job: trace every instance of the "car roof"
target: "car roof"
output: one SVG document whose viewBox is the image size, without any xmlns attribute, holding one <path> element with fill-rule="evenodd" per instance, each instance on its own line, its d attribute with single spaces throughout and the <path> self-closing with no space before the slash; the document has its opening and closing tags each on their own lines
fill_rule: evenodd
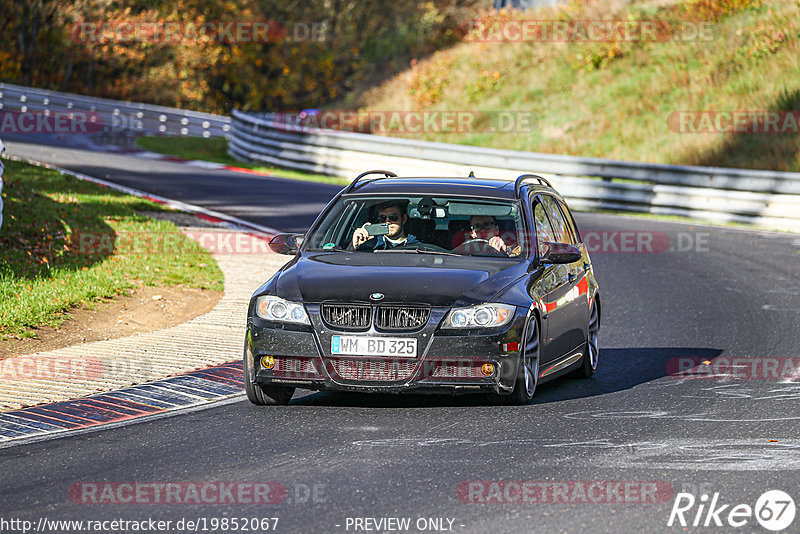
<svg viewBox="0 0 800 534">
<path fill-rule="evenodd" d="M 352 195 L 398 194 L 403 195 L 452 195 L 475 196 L 487 198 L 513 200 L 517 198 L 515 192 L 515 182 L 503 179 L 468 177 L 379 177 L 360 181 L 345 194 Z M 532 190 L 559 194 L 555 190 L 544 185 L 526 182 L 524 186 Z"/>
</svg>

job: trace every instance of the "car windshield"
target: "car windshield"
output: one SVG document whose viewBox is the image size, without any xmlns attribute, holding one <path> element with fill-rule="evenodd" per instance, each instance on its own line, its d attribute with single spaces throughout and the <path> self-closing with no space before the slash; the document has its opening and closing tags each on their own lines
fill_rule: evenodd
<svg viewBox="0 0 800 534">
<path fill-rule="evenodd" d="M 510 258 L 525 256 L 527 247 L 519 204 L 513 201 L 489 200 L 460 197 L 383 196 L 379 197 L 354 196 L 341 198 L 309 237 L 305 250 L 343 251 L 363 253 L 421 253 Z"/>
</svg>

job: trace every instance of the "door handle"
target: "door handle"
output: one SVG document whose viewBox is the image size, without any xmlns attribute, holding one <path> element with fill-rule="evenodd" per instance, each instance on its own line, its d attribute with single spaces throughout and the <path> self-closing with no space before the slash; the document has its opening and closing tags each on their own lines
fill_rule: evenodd
<svg viewBox="0 0 800 534">
<path fill-rule="evenodd" d="M 570 272 L 568 275 L 568 280 L 570 283 L 574 281 L 576 277 L 576 275 L 574 272 Z"/>
</svg>

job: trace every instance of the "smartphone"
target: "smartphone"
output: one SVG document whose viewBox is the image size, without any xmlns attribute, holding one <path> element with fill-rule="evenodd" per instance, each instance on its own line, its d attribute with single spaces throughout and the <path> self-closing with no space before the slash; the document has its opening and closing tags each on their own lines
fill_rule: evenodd
<svg viewBox="0 0 800 534">
<path fill-rule="evenodd" d="M 375 223 L 365 226 L 369 236 L 375 236 L 388 235 L 389 231 L 389 223 L 373 224 Z"/>
</svg>

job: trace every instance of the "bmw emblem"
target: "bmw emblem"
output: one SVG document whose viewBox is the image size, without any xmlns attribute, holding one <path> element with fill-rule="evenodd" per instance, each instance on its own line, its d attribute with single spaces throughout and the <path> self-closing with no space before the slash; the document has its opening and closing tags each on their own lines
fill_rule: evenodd
<svg viewBox="0 0 800 534">
<path fill-rule="evenodd" d="M 379 301 L 383 299 L 384 298 L 384 294 L 377 292 L 376 293 L 372 293 L 370 296 L 370 299 L 374 301 Z"/>
</svg>

